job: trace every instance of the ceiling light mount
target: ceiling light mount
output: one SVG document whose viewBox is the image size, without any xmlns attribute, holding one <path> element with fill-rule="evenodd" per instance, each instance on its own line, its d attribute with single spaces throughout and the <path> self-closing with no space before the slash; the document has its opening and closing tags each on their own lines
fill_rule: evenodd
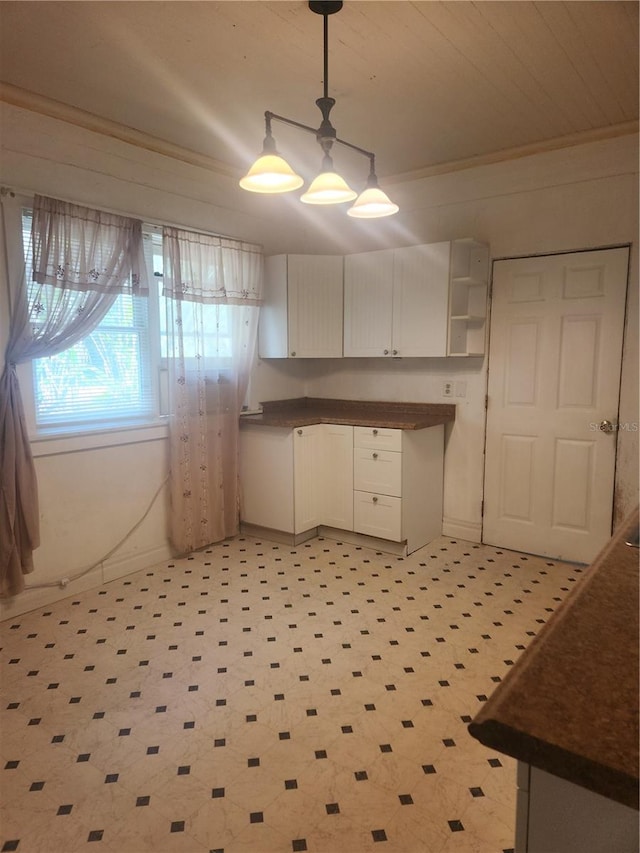
<svg viewBox="0 0 640 853">
<path fill-rule="evenodd" d="M 270 193 L 288 192 L 300 188 L 304 181 L 278 153 L 270 124 L 275 120 L 314 134 L 323 152 L 323 158 L 320 172 L 300 200 L 305 203 L 322 205 L 342 203 L 356 199 L 354 205 L 347 211 L 349 215 L 358 218 L 377 218 L 394 214 L 399 210 L 379 187 L 375 169 L 375 154 L 339 138 L 330 120 L 330 113 L 336 101 L 328 95 L 328 17 L 342 9 L 343 2 L 308 2 L 310 10 L 323 16 L 324 51 L 323 97 L 317 99 L 316 103 L 322 115 L 322 122 L 317 129 L 269 111 L 265 111 L 265 136 L 262 153 L 239 183 L 242 188 L 253 192 Z M 370 170 L 365 190 L 358 196 L 334 170 L 331 152 L 335 143 L 349 148 L 369 158 Z"/>
</svg>

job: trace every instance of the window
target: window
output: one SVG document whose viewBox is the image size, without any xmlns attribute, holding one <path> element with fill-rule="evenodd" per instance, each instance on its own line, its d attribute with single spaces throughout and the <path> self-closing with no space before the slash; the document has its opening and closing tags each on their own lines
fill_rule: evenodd
<svg viewBox="0 0 640 853">
<path fill-rule="evenodd" d="M 82 341 L 54 356 L 37 359 L 24 366 L 23 391 L 30 432 L 43 438 L 161 424 L 168 412 L 168 350 L 167 319 L 175 309 L 162 294 L 163 266 L 162 227 L 146 224 L 143 228 L 144 250 L 150 283 L 149 298 L 120 294 L 99 325 Z M 181 306 L 184 350 L 188 366 L 203 358 L 202 366 L 218 371 L 219 381 L 224 381 L 232 358 L 232 343 L 236 321 L 233 306 L 218 304 L 205 305 L 184 301 Z M 23 206 L 16 214 L 21 218 L 22 244 L 27 282 L 31 282 L 31 234 L 32 210 Z M 196 345 L 200 327 L 206 330 L 198 353 Z M 26 386 L 31 378 L 31 390 Z"/>
<path fill-rule="evenodd" d="M 32 364 L 35 422 L 38 432 L 55 432 L 152 422 L 158 419 L 157 343 L 151 319 L 157 316 L 157 299 L 142 297 L 120 294 L 97 328 L 80 342 L 56 355 L 34 360 Z M 27 281 L 31 281 L 31 210 L 23 209 L 22 214 L 22 232 Z M 153 259 L 153 242 L 159 242 L 157 235 L 147 234 L 145 241 L 147 259 L 157 267 L 157 250 Z"/>
</svg>

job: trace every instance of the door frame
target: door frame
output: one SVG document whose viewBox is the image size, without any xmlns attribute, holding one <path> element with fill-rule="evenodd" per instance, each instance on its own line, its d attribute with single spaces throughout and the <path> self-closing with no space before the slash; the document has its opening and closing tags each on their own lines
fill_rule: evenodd
<svg viewBox="0 0 640 853">
<path fill-rule="evenodd" d="M 622 377 L 628 321 L 629 301 L 629 291 L 633 245 L 630 241 L 612 244 L 606 244 L 587 248 L 569 249 L 523 254 L 499 256 L 491 259 L 491 273 L 489 282 L 487 316 L 486 362 L 484 396 L 485 403 L 484 410 L 484 432 L 482 474 L 481 518 L 480 542 L 484 544 L 485 502 L 488 426 L 488 395 L 491 346 L 493 293 L 495 262 L 510 260 L 524 260 L 533 258 L 548 257 L 571 254 L 588 253 L 616 249 L 629 249 L 629 258 L 625 294 L 619 386 L 618 391 L 618 407 L 615 418 L 619 419 L 620 409 L 620 396 L 622 388 Z M 618 477 L 619 443 L 619 435 L 616 431 L 615 440 L 614 485 L 612 497 L 612 514 L 611 535 L 622 518 L 616 518 L 615 494 Z"/>
</svg>

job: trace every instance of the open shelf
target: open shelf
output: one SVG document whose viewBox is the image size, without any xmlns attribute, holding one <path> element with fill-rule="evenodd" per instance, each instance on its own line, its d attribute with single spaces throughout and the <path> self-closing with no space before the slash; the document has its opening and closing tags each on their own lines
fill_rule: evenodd
<svg viewBox="0 0 640 853">
<path fill-rule="evenodd" d="M 449 305 L 448 356 L 484 356 L 488 289 L 489 247 L 472 239 L 454 240 L 452 247 Z"/>
</svg>

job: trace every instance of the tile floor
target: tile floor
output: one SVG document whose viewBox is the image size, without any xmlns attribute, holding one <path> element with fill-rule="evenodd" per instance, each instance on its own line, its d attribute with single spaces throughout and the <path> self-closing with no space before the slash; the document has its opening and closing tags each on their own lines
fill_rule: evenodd
<svg viewBox="0 0 640 853">
<path fill-rule="evenodd" d="M 442 537 L 406 559 L 322 538 L 294 547 L 246 537 L 229 541 L 187 558 L 160 565 L 5 622 L 1 627 L 2 674 L 0 791 L 4 808 L 0 834 L 0 850 L 24 853 L 106 853 L 290 853 L 504 853 L 514 846 L 515 762 L 484 747 L 468 735 L 467 724 L 528 643 L 580 577 L 581 567 Z"/>
</svg>

